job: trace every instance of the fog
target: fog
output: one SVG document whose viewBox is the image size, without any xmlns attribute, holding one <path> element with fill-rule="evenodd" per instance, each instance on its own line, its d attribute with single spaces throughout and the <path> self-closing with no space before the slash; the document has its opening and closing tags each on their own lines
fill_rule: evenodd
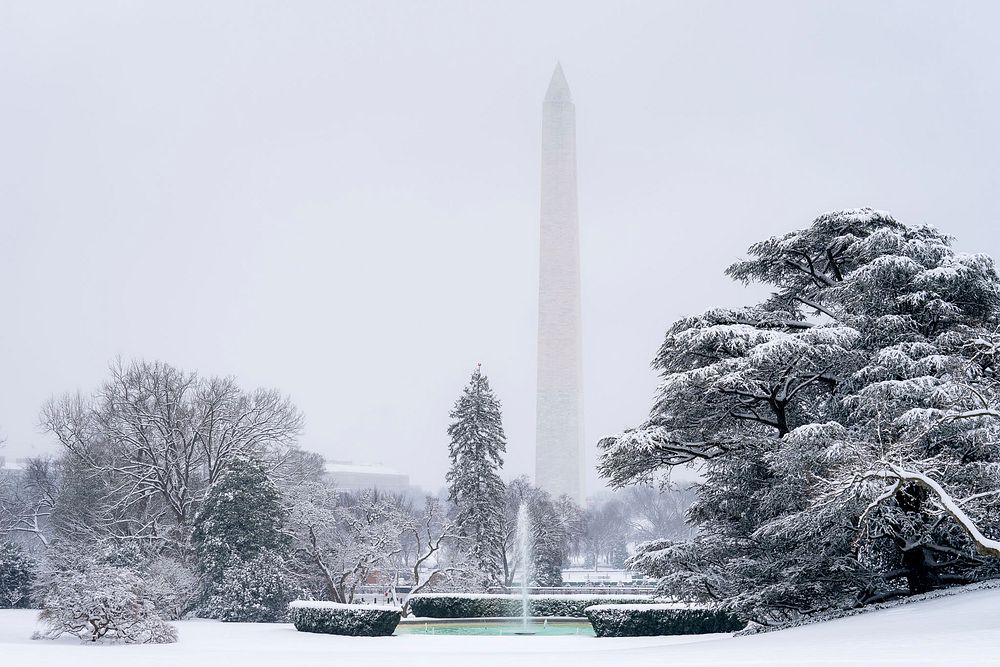
<svg viewBox="0 0 1000 667">
<path fill-rule="evenodd" d="M 0 424 L 7 458 L 55 452 L 54 443 L 37 428 L 39 406 L 52 394 L 96 388 L 116 355 L 161 360 L 208 375 L 234 375 L 245 387 L 274 386 L 289 394 L 307 416 L 302 445 L 333 459 L 390 465 L 430 489 L 441 486 L 446 468 L 448 410 L 479 361 L 502 401 L 509 440 L 506 477 L 533 469 L 541 101 L 555 62 L 561 60 L 577 103 L 587 445 L 594 459 L 597 439 L 643 420 L 657 382 L 649 363 L 669 323 L 711 306 L 748 304 L 764 292 L 732 283 L 721 272 L 756 240 L 806 225 L 821 211 L 868 205 L 891 211 L 903 222 L 932 224 L 956 236 L 959 249 L 1000 254 L 998 175 L 1000 78 L 995 30 L 1000 8 L 990 3 L 436 2 L 258 2 L 64 3 L 4 0 L 0 5 Z"/>
</svg>

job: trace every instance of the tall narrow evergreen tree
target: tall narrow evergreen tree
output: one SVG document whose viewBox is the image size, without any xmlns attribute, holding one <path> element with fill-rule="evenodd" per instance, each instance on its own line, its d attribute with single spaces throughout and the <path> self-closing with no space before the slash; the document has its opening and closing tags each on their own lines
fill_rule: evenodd
<svg viewBox="0 0 1000 667">
<path fill-rule="evenodd" d="M 503 533 L 504 485 L 499 475 L 506 449 L 506 438 L 502 424 L 501 405 L 490 387 L 488 380 L 478 365 L 450 414 L 453 421 L 448 429 L 451 466 L 447 476 L 449 499 L 456 504 L 463 530 L 472 540 L 472 556 L 492 584 L 500 579 L 500 564 L 503 551 Z"/>
</svg>

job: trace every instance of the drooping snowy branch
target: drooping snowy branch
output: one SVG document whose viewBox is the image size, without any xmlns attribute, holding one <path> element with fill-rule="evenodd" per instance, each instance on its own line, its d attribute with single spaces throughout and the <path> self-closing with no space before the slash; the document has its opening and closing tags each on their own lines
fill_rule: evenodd
<svg viewBox="0 0 1000 667">
<path fill-rule="evenodd" d="M 959 526 L 963 529 L 973 542 L 978 553 L 1000 558 L 1000 541 L 989 538 L 983 534 L 976 524 L 961 507 L 961 501 L 957 501 L 936 481 L 927 475 L 913 470 L 908 470 L 895 465 L 887 464 L 884 468 L 865 472 L 861 475 L 861 479 L 869 479 L 873 478 L 891 480 L 894 485 L 889 489 L 894 492 L 900 482 L 910 482 L 919 485 L 932 493 L 943 510 L 956 521 Z M 877 500 L 883 501 L 892 496 L 883 493 Z"/>
</svg>

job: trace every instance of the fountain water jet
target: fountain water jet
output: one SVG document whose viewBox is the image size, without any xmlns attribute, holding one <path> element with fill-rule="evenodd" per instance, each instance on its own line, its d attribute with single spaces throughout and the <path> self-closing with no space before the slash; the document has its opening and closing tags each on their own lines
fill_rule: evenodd
<svg viewBox="0 0 1000 667">
<path fill-rule="evenodd" d="M 522 607 L 522 630 L 519 634 L 536 634 L 528 630 L 528 621 L 530 613 L 528 592 L 531 572 L 531 555 L 532 539 L 531 518 L 529 513 L 527 503 L 522 503 L 519 507 L 517 517 L 516 535 L 515 533 L 517 552 L 520 558 L 522 570 L 521 585 Z"/>
<path fill-rule="evenodd" d="M 528 503 L 522 503 L 518 509 L 514 537 L 513 565 L 515 577 L 511 584 L 512 592 L 520 585 L 521 611 L 520 624 L 513 610 L 512 617 L 471 619 L 440 619 L 429 623 L 425 620 L 402 620 L 397 632 L 403 634 L 482 635 L 506 636 L 513 635 L 564 635 L 568 636 L 584 634 L 593 636 L 593 631 L 589 621 L 582 619 L 558 619 L 536 618 L 532 621 L 529 588 L 534 576 L 533 560 L 532 556 L 534 535 Z M 521 568 L 519 582 L 516 577 L 517 568 Z"/>
</svg>

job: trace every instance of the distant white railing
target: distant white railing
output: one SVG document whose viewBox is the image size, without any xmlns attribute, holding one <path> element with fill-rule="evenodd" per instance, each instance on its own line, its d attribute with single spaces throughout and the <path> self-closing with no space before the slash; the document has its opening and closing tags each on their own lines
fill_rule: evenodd
<svg viewBox="0 0 1000 667">
<path fill-rule="evenodd" d="M 559 587 L 529 587 L 528 592 L 533 595 L 575 595 L 579 594 L 596 595 L 641 595 L 652 594 L 656 591 L 654 586 L 621 585 L 615 584 L 605 585 L 570 585 Z M 498 587 L 489 589 L 490 593 L 503 593 L 508 591 Z"/>
<path fill-rule="evenodd" d="M 626 585 L 609 584 L 604 585 L 549 587 L 529 587 L 528 593 L 532 595 L 650 595 L 655 593 L 655 587 L 650 585 Z M 380 601 L 386 598 L 388 586 L 370 585 L 357 587 L 355 594 Z M 488 589 L 488 593 L 509 593 L 512 591 L 497 587 Z M 409 586 L 396 586 L 397 594 L 402 595 L 409 591 Z"/>
</svg>

